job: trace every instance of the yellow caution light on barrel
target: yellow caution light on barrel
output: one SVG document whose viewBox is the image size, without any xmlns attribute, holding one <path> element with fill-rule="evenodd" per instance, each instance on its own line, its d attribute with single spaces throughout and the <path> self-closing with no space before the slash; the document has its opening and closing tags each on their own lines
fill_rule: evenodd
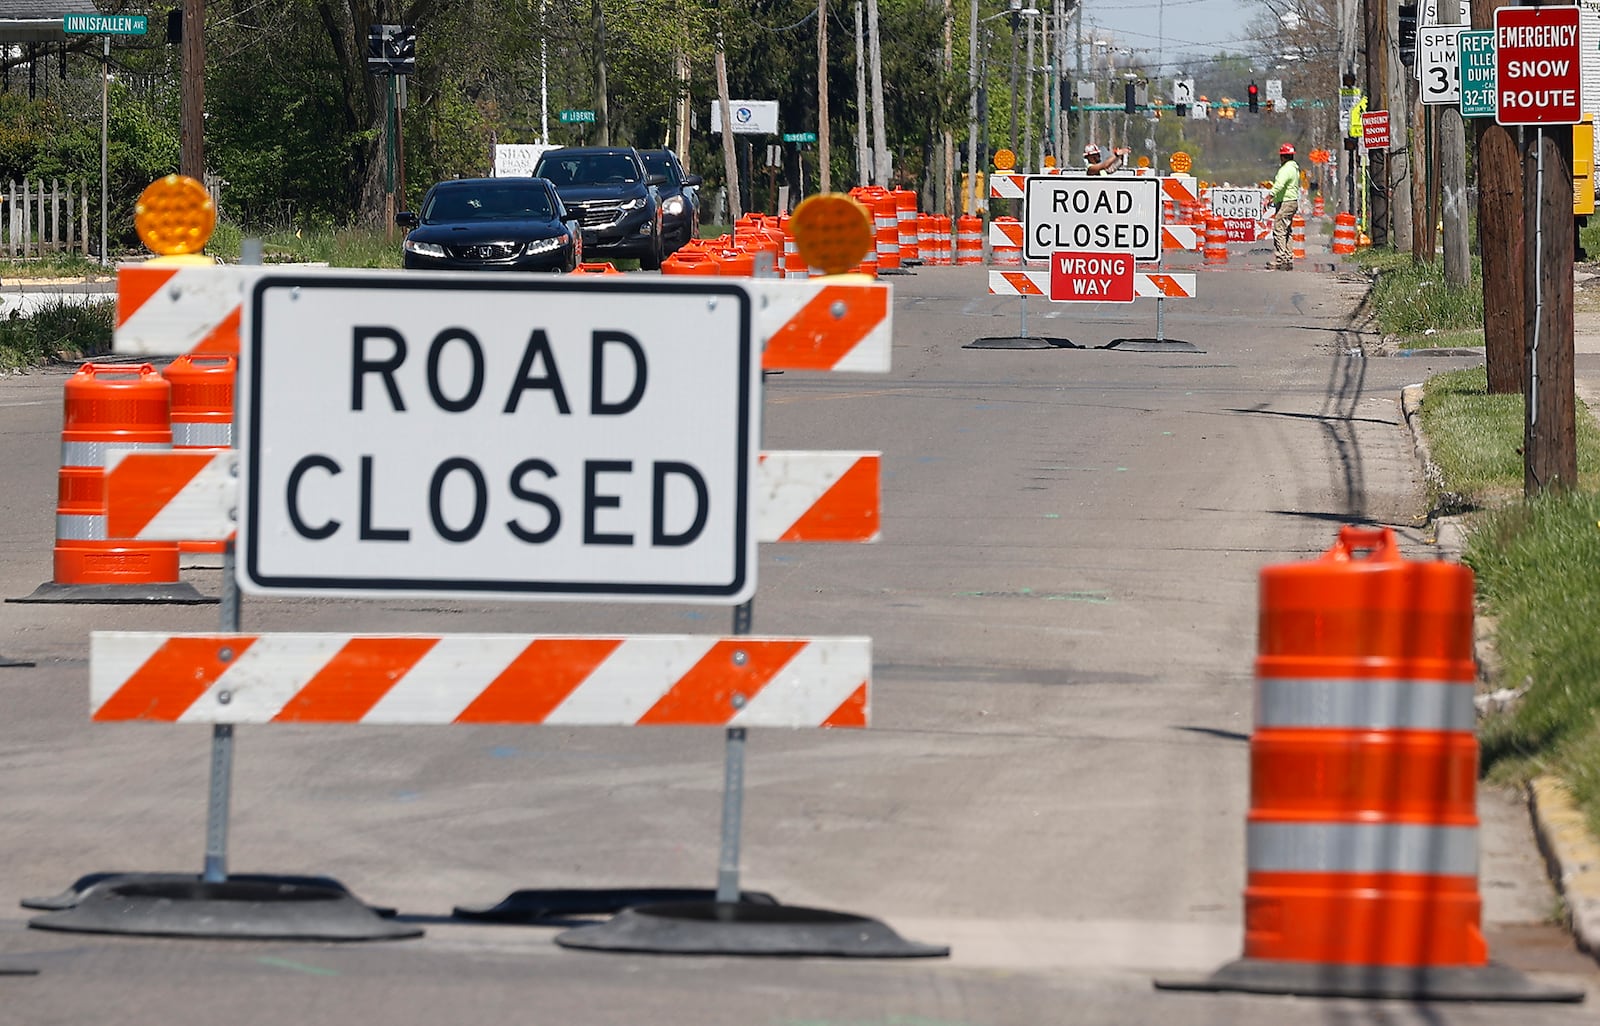
<svg viewBox="0 0 1600 1026">
<path fill-rule="evenodd" d="M 820 268 L 828 275 L 844 274 L 856 267 L 875 244 L 873 219 L 866 207 L 848 195 L 837 193 L 810 196 L 796 208 L 789 222 L 800 255 L 808 266 Z"/>
<path fill-rule="evenodd" d="M 135 205 L 135 227 L 142 242 L 153 252 L 163 257 L 199 253 L 207 243 L 216 224 L 216 208 L 209 194 L 201 183 L 190 177 L 173 174 L 155 181 L 142 192 Z"/>
</svg>

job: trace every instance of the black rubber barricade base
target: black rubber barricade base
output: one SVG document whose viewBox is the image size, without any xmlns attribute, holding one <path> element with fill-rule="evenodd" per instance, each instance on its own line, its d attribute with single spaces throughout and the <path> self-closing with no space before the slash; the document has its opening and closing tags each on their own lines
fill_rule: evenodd
<svg viewBox="0 0 1600 1026">
<path fill-rule="evenodd" d="M 38 975 L 40 971 L 36 968 L 16 965 L 0 962 L 0 976 L 31 976 Z"/>
<path fill-rule="evenodd" d="M 14 603 L 111 604 L 216 604 L 220 599 L 202 594 L 191 585 L 183 582 L 157 584 L 103 585 L 76 585 L 45 582 L 28 596 L 5 600 Z"/>
<path fill-rule="evenodd" d="M 578 916 L 614 915 L 634 906 L 668 903 L 709 902 L 715 898 L 714 890 L 703 888 L 645 887 L 641 888 L 547 889 L 529 889 L 516 891 L 497 904 L 478 906 L 456 906 L 452 913 L 456 918 L 502 923 L 528 923 Z M 777 899 L 767 892 L 741 892 L 740 901 L 752 905 L 778 905 Z"/>
<path fill-rule="evenodd" d="M 1082 349 L 1083 347 L 1066 338 L 1046 336 L 991 336 L 977 338 L 962 347 L 966 349 L 1043 350 L 1041 349 Z"/>
<path fill-rule="evenodd" d="M 697 955 L 882 958 L 942 957 L 949 955 L 949 947 L 908 942 L 883 923 L 866 917 L 805 907 L 711 902 L 664 903 L 627 909 L 606 922 L 574 928 L 555 935 L 555 943 L 563 947 L 599 951 Z"/>
<path fill-rule="evenodd" d="M 64 932 L 220 939 L 357 941 L 392 940 L 420 937 L 422 928 L 381 917 L 341 889 L 270 882 L 223 882 L 123 880 L 90 887 L 78 905 L 32 918 L 29 927 Z"/>
<path fill-rule="evenodd" d="M 197 884 L 201 882 L 200 874 L 160 872 L 96 872 L 80 877 L 59 894 L 21 899 L 19 904 L 25 908 L 46 911 L 56 911 L 75 907 L 96 890 L 122 883 Z M 228 883 L 281 885 L 322 888 L 352 894 L 346 886 L 334 878 L 324 876 L 253 874 L 229 874 Z M 395 916 L 398 911 L 392 907 L 365 905 L 375 915 L 387 918 Z"/>
<path fill-rule="evenodd" d="M 1347 997 L 1423 1001 L 1537 1002 L 1574 1003 L 1584 1001 L 1584 990 L 1550 986 L 1533 980 L 1518 971 L 1493 963 L 1483 967 L 1404 967 L 1345 965 L 1273 961 L 1245 958 L 1229 963 L 1208 977 L 1191 980 L 1158 979 L 1153 982 L 1157 989 L 1326 997 Z"/>
<path fill-rule="evenodd" d="M 1099 348 L 1136 352 L 1183 352 L 1202 353 L 1206 352 L 1192 343 L 1184 340 L 1164 338 L 1160 339 L 1149 337 L 1133 337 L 1129 338 L 1115 338 Z"/>
<path fill-rule="evenodd" d="M 0 653 L 0 668 L 14 668 L 33 667 L 36 665 L 34 661 L 13 658 Z"/>
</svg>

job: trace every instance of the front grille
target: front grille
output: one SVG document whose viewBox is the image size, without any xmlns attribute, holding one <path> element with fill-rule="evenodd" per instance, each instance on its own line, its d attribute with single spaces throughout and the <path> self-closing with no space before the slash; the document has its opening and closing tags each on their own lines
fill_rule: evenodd
<svg viewBox="0 0 1600 1026">
<path fill-rule="evenodd" d="M 519 244 L 511 242 L 492 242 L 487 243 L 450 245 L 445 247 L 446 251 L 453 259 L 502 260 L 511 258 L 519 248 Z"/>
<path fill-rule="evenodd" d="M 613 224 L 623 216 L 622 201 L 594 201 L 580 204 L 570 204 L 569 208 L 579 220 L 581 226 L 587 228 L 600 227 Z"/>
</svg>

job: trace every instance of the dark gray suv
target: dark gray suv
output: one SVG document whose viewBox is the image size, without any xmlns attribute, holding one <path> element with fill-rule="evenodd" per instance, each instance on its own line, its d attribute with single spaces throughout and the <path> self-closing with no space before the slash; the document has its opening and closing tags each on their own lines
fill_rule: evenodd
<svg viewBox="0 0 1600 1026">
<path fill-rule="evenodd" d="M 661 202 L 657 187 L 665 182 L 664 176 L 649 174 L 637 151 L 630 147 L 565 147 L 544 152 L 534 170 L 534 176 L 551 181 L 570 215 L 581 225 L 585 257 L 610 255 L 637 258 L 642 269 L 657 270 L 664 256 Z"/>
</svg>

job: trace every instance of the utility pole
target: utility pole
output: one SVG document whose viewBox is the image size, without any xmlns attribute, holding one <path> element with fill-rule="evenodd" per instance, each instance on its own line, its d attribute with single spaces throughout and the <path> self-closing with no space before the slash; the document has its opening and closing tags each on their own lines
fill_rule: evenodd
<svg viewBox="0 0 1600 1026">
<path fill-rule="evenodd" d="M 1010 148 L 1013 153 L 1017 151 L 1019 143 L 1018 128 L 1018 71 L 1019 49 L 1018 31 L 1020 27 L 1020 0 L 1011 0 L 1012 4 L 1011 14 L 1008 20 L 1011 31 L 1010 91 Z"/>
<path fill-rule="evenodd" d="M 740 183 L 732 129 L 731 107 L 726 69 L 723 34 L 719 31 L 717 35 L 714 62 L 721 126 L 727 198 L 731 221 L 737 222 L 743 215 L 740 199 Z"/>
<path fill-rule="evenodd" d="M 869 38 L 869 53 L 872 96 L 872 114 L 875 184 L 887 188 L 891 175 L 891 162 L 887 147 L 882 79 L 882 60 L 879 29 L 879 9 L 878 0 L 867 0 L 867 26 Z"/>
<path fill-rule="evenodd" d="M 1021 160 L 1021 166 L 1024 171 L 1037 171 L 1039 166 L 1035 161 L 1034 133 L 1035 35 L 1035 26 L 1036 18 L 1027 18 L 1026 22 L 1027 26 L 1027 42 L 1026 46 L 1027 68 L 1024 155 Z"/>
<path fill-rule="evenodd" d="M 595 80 L 596 100 L 596 115 L 598 135 L 598 146 L 610 146 L 610 139 L 607 97 L 608 91 L 608 72 L 606 54 L 606 36 L 604 12 L 600 0 L 592 0 L 592 21 L 595 34 L 596 58 Z"/>
<path fill-rule="evenodd" d="M 819 192 L 831 192 L 830 163 L 830 146 L 828 92 L 827 0 L 818 0 L 818 26 L 817 30 L 818 64 L 818 123 L 817 127 L 819 175 Z"/>
<path fill-rule="evenodd" d="M 961 206 L 975 214 L 979 208 L 977 193 L 978 188 L 977 149 L 978 121 L 978 41 L 979 11 L 978 0 L 971 0 L 969 22 L 969 110 L 967 144 L 967 184 L 963 189 L 963 202 Z"/>
<path fill-rule="evenodd" d="M 1384 106 L 1391 112 L 1391 138 L 1401 140 L 1401 146 L 1409 146 L 1414 139 L 1413 122 L 1407 112 L 1408 82 L 1412 82 L 1411 69 L 1402 64 L 1398 39 L 1398 4 L 1386 4 L 1384 24 L 1387 92 Z M 1409 177 L 1405 160 L 1388 159 L 1387 164 L 1391 244 L 1404 252 L 1409 249 L 1414 216 L 1410 190 L 1399 186 Z"/>
<path fill-rule="evenodd" d="M 1464 289 L 1470 282 L 1470 264 L 1466 186 L 1465 126 L 1458 105 L 1443 105 L 1437 115 L 1440 179 L 1442 203 L 1444 281 L 1449 285 Z M 1439 5 L 1440 24 L 1448 26 L 1460 24 L 1459 3 L 1445 2 Z"/>
<path fill-rule="evenodd" d="M 868 143 L 867 124 L 869 107 L 867 99 L 865 45 L 862 0 L 856 0 L 855 10 L 857 109 L 857 185 L 864 186 L 871 184 L 875 166 Z M 973 0 L 975 10 L 977 0 Z"/>
<path fill-rule="evenodd" d="M 182 88 L 181 99 L 181 141 L 180 172 L 204 184 L 205 178 L 204 143 L 204 76 L 205 42 L 204 36 L 205 0 L 183 0 L 181 59 Z M 109 75 L 109 61 L 105 70 Z"/>
<path fill-rule="evenodd" d="M 1364 47 L 1366 58 L 1366 93 L 1368 97 L 1368 110 L 1386 109 L 1389 96 L 1388 80 L 1391 39 L 1386 14 L 1386 0 L 1362 0 L 1363 9 Z M 1388 152 L 1376 148 L 1368 152 L 1369 227 L 1372 245 L 1379 248 L 1389 245 L 1391 224 L 1389 194 Z M 1403 126 L 1396 124 L 1391 128 L 1391 139 L 1404 139 Z"/>
<path fill-rule="evenodd" d="M 1524 292 L 1529 374 L 1525 389 L 1524 492 L 1528 498 L 1547 491 L 1564 491 L 1576 487 L 1573 273 L 1575 220 L 1572 214 L 1572 132 L 1570 124 L 1524 128 L 1523 178 L 1524 182 L 1524 251 L 1533 258 L 1525 261 Z"/>
<path fill-rule="evenodd" d="M 1493 118 L 1478 118 L 1474 120 L 1479 208 L 1477 223 L 1481 259 L 1488 390 L 1492 395 L 1522 393 L 1527 369 L 1524 358 L 1523 249 L 1523 184 L 1516 129 L 1496 123 Z M 1492 29 L 1493 11 L 1507 0 L 1472 0 L 1472 19 L 1475 29 Z"/>
<path fill-rule="evenodd" d="M 932 209 L 941 210 L 953 219 L 956 215 L 954 200 L 955 162 L 954 135 L 947 121 L 942 138 L 942 194 Z M 944 21 L 943 28 L 943 51 L 942 70 L 948 82 L 953 72 L 953 0 L 943 0 Z"/>
</svg>

